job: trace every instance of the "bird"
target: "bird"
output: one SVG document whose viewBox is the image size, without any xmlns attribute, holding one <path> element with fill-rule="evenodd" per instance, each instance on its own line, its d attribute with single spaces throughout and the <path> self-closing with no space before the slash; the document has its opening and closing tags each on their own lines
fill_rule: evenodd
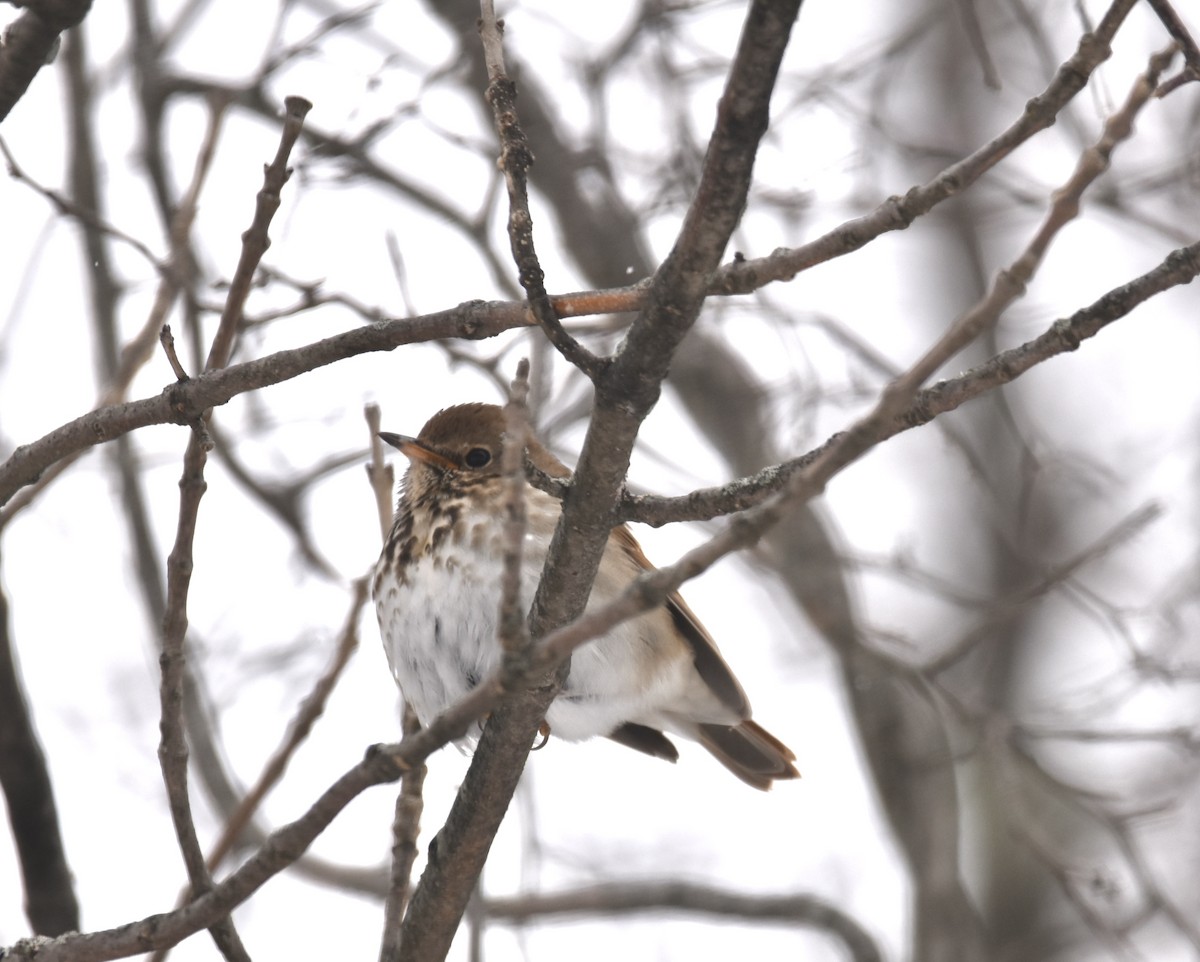
<svg viewBox="0 0 1200 962">
<path fill-rule="evenodd" d="M 382 432 L 378 436 L 408 458 L 393 521 L 372 576 L 372 593 L 388 663 L 404 698 L 423 725 L 488 678 L 499 666 L 502 655 L 498 632 L 504 547 L 505 480 L 500 469 L 506 413 L 494 403 L 463 403 L 436 412 L 415 437 Z M 663 605 L 618 626 L 573 652 L 569 674 L 547 711 L 542 733 L 571 742 L 600 737 L 674 763 L 680 756 L 668 733 L 697 742 L 732 773 L 756 789 L 767 790 L 777 780 L 798 778 L 793 751 L 751 719 L 749 699 L 704 626 L 676 592 Z M 526 484 L 526 527 L 521 564 L 521 603 L 528 612 L 563 505 L 553 496 Z M 641 573 L 654 570 L 627 524 L 611 530 L 588 602 L 589 609 L 610 601 Z M 569 479 L 572 472 L 530 433 L 525 452 L 529 462 L 553 478 Z"/>
</svg>

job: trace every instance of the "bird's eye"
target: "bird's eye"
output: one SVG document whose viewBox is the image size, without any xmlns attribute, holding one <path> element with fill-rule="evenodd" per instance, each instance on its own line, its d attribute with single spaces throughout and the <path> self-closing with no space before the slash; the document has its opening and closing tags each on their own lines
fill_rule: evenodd
<svg viewBox="0 0 1200 962">
<path fill-rule="evenodd" d="M 491 452 L 484 448 L 477 447 L 468 451 L 464 460 L 466 465 L 472 468 L 480 468 L 488 464 L 492 457 Z"/>
</svg>

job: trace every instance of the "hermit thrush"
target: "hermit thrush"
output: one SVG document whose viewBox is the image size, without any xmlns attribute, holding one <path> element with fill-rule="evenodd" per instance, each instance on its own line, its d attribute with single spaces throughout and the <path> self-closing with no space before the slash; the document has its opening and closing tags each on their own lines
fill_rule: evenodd
<svg viewBox="0 0 1200 962">
<path fill-rule="evenodd" d="M 504 415 L 498 406 L 474 403 L 450 407 L 432 416 L 416 438 L 385 433 L 379 436 L 409 458 L 394 521 L 373 577 L 373 593 L 386 654 L 405 699 L 424 724 L 489 676 L 501 661 L 497 635 L 502 562 L 504 485 L 500 470 Z M 568 677 L 544 720 L 551 735 L 574 741 L 599 736 L 673 762 L 679 755 L 664 731 L 697 741 L 745 783 L 767 790 L 775 779 L 797 778 L 793 752 L 752 720 L 747 697 L 706 631 L 677 593 L 664 606 L 625 623 L 574 652 Z M 526 487 L 527 525 L 522 568 L 522 606 L 529 609 L 561 508 L 559 501 L 542 491 Z M 589 608 L 605 603 L 651 566 L 627 526 L 619 526 L 610 535 L 589 600 Z M 570 471 L 532 438 L 525 452 L 532 463 L 553 477 L 569 477 Z"/>
</svg>

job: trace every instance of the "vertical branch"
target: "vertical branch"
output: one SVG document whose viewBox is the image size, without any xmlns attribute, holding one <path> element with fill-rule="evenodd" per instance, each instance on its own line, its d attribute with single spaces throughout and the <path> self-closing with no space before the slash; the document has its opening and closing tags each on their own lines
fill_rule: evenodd
<svg viewBox="0 0 1200 962">
<path fill-rule="evenodd" d="M 392 860 L 387 893 L 385 897 L 383 929 L 379 958 L 381 962 L 389 962 L 399 955 L 403 919 L 410 897 L 412 872 L 418 852 L 417 844 L 423 807 L 423 787 L 428 767 L 422 762 L 404 770 L 396 802 L 392 827 Z M 382 538 L 386 539 L 392 524 L 392 493 L 394 485 L 394 475 L 391 463 L 385 460 L 379 436 L 381 417 L 378 405 L 370 404 L 364 409 L 369 431 L 371 458 L 366 468 L 377 506 Z M 403 710 L 402 729 L 405 740 L 420 731 L 420 724 L 412 707 L 405 703 Z"/>
<path fill-rule="evenodd" d="M 292 758 L 325 710 L 326 704 L 350 659 L 358 647 L 357 625 L 368 594 L 368 579 L 364 577 L 354 582 L 350 606 L 329 666 L 314 684 L 311 691 L 302 701 L 280 745 L 264 766 L 257 780 L 227 817 L 217 840 L 209 851 L 206 862 L 209 871 L 214 872 L 243 835 L 266 796 L 283 776 Z M 188 892 L 184 890 L 176 904 L 177 908 L 186 904 Z M 168 952 L 164 948 L 154 956 L 155 961 L 163 959 Z"/>
<path fill-rule="evenodd" d="M 544 277 L 535 248 L 528 194 L 527 172 L 534 159 L 525 135 L 520 126 L 516 106 L 516 85 L 505 73 L 502 41 L 503 21 L 497 20 L 492 0 L 481 0 L 480 34 L 489 83 L 485 97 L 492 109 L 494 122 L 501 144 L 499 166 L 504 175 L 509 198 L 508 232 L 513 258 L 518 268 L 520 284 L 526 293 L 531 311 L 547 337 L 566 359 L 589 377 L 593 378 L 603 369 L 604 363 L 580 344 L 562 327 L 544 286 Z"/>
<path fill-rule="evenodd" d="M 191 812 L 187 772 L 188 751 L 183 724 L 183 697 L 186 662 L 187 600 L 193 568 L 192 550 L 200 502 L 207 488 L 204 473 L 210 442 L 201 422 L 190 435 L 180 481 L 180 504 L 175 542 L 167 561 L 167 597 L 162 629 L 161 675 L 161 737 L 159 755 L 173 824 L 188 873 L 193 899 L 213 890 L 213 882 L 197 836 Z M 279 202 L 279 193 L 288 177 L 287 158 L 310 104 L 300 98 L 287 99 L 287 117 L 276 159 L 266 167 L 252 225 L 243 235 L 242 255 L 209 356 L 207 370 L 223 366 L 227 361 L 256 265 L 269 244 L 267 230 Z M 228 915 L 212 928 L 213 937 L 226 959 L 249 960 Z"/>
<path fill-rule="evenodd" d="M 191 809 L 187 773 L 188 750 L 183 725 L 183 697 L 186 662 L 187 598 L 193 567 L 192 549 L 200 501 L 206 489 L 204 470 L 207 456 L 200 429 L 190 434 L 179 485 L 180 503 L 175 542 L 167 560 L 167 595 L 162 630 L 160 701 L 161 708 L 159 757 L 172 820 L 189 879 L 191 899 L 211 892 L 213 884 L 196 831 Z M 249 958 L 233 926 L 231 917 L 227 916 L 210 929 L 216 944 L 226 959 L 248 962 Z"/>
<path fill-rule="evenodd" d="M 0 584 L 0 789 L 3 793 L 18 857 L 25 894 L 26 914 L 35 933 L 52 936 L 79 929 L 80 922 L 72 875 L 65 854 L 51 779 L 23 689 L 11 639 L 7 599 Z"/>
<path fill-rule="evenodd" d="M 379 959 L 383 962 L 392 962 L 400 957 L 403 923 L 411 892 L 412 871 L 418 852 L 417 843 L 423 807 L 423 788 L 428 766 L 423 762 L 406 770 L 401 778 L 401 787 L 397 797 L 393 822 L 392 866 L 387 894 L 385 898 L 383 934 Z M 420 725 L 412 708 L 405 704 L 402 727 L 405 740 L 420 730 Z"/>
<path fill-rule="evenodd" d="M 498 620 L 500 641 L 506 660 L 519 663 L 529 644 L 527 612 L 521 603 L 521 579 L 523 548 L 527 525 L 524 464 L 529 429 L 527 404 L 530 366 L 526 358 L 519 362 L 505 410 L 506 425 L 502 461 L 502 472 L 505 486 L 504 509 L 504 562 L 501 586 L 501 606 Z"/>
<path fill-rule="evenodd" d="M 364 416 L 368 424 L 370 459 L 366 466 L 367 477 L 374 496 L 381 532 L 381 538 L 386 539 L 391 527 L 393 514 L 392 501 L 395 478 L 391 463 L 385 459 L 379 432 L 381 428 L 381 412 L 378 404 L 367 404 L 364 409 Z"/>
<path fill-rule="evenodd" d="M 417 887 L 399 933 L 385 932 L 385 950 L 380 962 L 400 962 L 443 958 L 476 887 L 482 868 L 528 756 L 531 739 L 521 724 L 494 725 L 488 722 L 464 784 L 441 832 L 431 846 L 429 863 Z M 525 406 L 528 393 L 529 362 L 522 360 L 512 383 L 506 413 L 506 434 L 501 464 L 506 488 L 504 511 L 506 520 L 499 635 L 504 654 L 502 677 L 506 690 L 519 690 L 521 678 L 527 677 L 532 650 L 520 589 L 521 559 L 525 530 L 524 461 L 529 428 Z"/>
<path fill-rule="evenodd" d="M 596 406 L 565 508 L 550 546 L 547 563 L 531 612 L 531 630 L 536 637 L 579 616 L 584 609 L 614 518 L 614 507 L 622 489 L 637 431 L 657 400 L 675 352 L 700 314 L 712 275 L 745 208 L 757 149 L 768 128 L 770 100 L 801 1 L 775 2 L 759 0 L 750 4 L 719 104 L 701 178 L 672 251 L 653 278 L 643 308 L 610 365 L 596 381 Z"/>
</svg>

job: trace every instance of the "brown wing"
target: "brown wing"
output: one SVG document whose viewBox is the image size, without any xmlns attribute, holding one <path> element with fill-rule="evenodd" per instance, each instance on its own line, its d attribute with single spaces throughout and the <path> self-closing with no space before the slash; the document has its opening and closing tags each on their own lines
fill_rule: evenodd
<svg viewBox="0 0 1200 962">
<path fill-rule="evenodd" d="M 666 607 L 677 627 L 692 651 L 694 664 L 700 677 L 724 705 L 744 719 L 749 719 L 751 712 L 747 696 L 729 667 L 722 658 L 714 641 L 678 593 L 672 593 L 668 599 Z M 613 530 L 617 541 L 639 568 L 649 571 L 655 570 L 627 526 L 623 525 Z"/>
</svg>

